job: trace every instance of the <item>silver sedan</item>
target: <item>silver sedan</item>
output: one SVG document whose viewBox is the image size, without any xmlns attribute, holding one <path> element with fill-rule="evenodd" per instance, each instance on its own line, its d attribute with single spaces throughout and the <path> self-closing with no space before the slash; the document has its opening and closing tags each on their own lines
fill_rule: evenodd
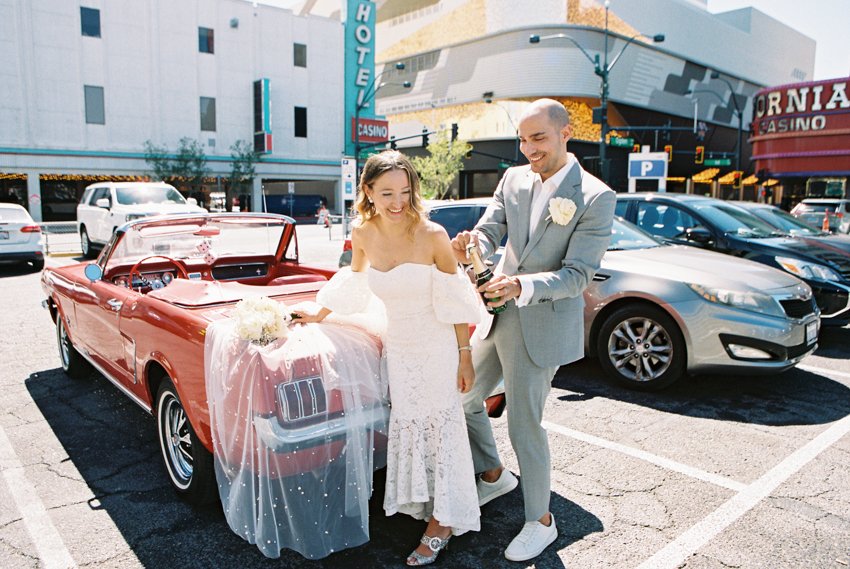
<svg viewBox="0 0 850 569">
<path fill-rule="evenodd" d="M 690 247 L 664 245 L 630 223 L 617 218 L 612 233 L 612 242 L 592 283 L 585 293 L 586 353 L 597 357 L 605 372 L 624 386 L 644 390 L 661 389 L 686 374 L 725 371 L 741 374 L 781 372 L 795 365 L 817 348 L 819 313 L 808 285 L 788 274 L 755 262 Z"/>
</svg>

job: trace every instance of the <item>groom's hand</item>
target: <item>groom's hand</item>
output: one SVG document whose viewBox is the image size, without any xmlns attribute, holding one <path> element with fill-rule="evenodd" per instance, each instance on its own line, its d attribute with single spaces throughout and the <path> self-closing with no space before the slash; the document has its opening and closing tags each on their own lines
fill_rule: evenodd
<svg viewBox="0 0 850 569">
<path fill-rule="evenodd" d="M 499 300 L 488 302 L 488 306 L 495 307 L 502 306 L 507 302 L 520 296 L 522 289 L 519 279 L 514 276 L 509 276 L 502 274 L 497 274 L 489 281 L 477 289 L 482 293 L 485 298 Z"/>
<path fill-rule="evenodd" d="M 457 234 L 451 242 L 453 252 L 457 261 L 462 264 L 469 264 L 471 261 L 468 256 L 466 250 L 468 244 L 473 242 L 477 248 L 478 246 L 478 236 L 476 233 L 469 231 L 464 231 Z"/>
</svg>

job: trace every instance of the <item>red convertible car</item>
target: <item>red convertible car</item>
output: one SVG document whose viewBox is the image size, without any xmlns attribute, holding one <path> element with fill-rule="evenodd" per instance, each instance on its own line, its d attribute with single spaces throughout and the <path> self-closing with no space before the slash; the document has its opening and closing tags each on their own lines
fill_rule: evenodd
<svg viewBox="0 0 850 569">
<path fill-rule="evenodd" d="M 116 231 L 95 262 L 43 270 L 44 303 L 55 322 L 62 367 L 69 376 L 83 376 L 92 366 L 137 404 L 156 417 L 160 445 L 167 472 L 176 491 L 192 503 L 204 503 L 217 497 L 210 416 L 205 383 L 204 351 L 207 328 L 214 321 L 229 317 L 237 302 L 248 297 L 265 296 L 288 304 L 311 299 L 334 272 L 300 264 L 294 220 L 274 214 L 223 213 L 149 218 L 125 224 Z M 222 461 L 239 461 L 244 453 L 263 453 L 274 476 L 284 477 L 318 468 L 341 453 L 347 440 L 338 388 L 322 386 L 321 362 L 334 361 L 326 354 L 306 353 L 284 370 L 276 370 L 254 386 L 250 409 L 240 401 L 223 401 L 232 407 L 227 420 L 253 425 L 256 437 Z M 381 358 L 380 336 L 352 326 L 355 340 L 376 363 Z M 386 421 L 386 405 L 382 399 L 364 402 L 385 411 L 371 415 Z M 366 425 L 379 432 L 381 425 Z"/>
</svg>

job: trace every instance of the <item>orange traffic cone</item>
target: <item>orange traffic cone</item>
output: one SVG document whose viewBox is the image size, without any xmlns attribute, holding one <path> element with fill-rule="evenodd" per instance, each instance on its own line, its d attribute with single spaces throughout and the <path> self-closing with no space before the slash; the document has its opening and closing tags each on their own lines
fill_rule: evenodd
<svg viewBox="0 0 850 569">
<path fill-rule="evenodd" d="M 829 212 L 824 212 L 824 220 L 822 226 L 822 231 L 826 232 L 830 232 Z"/>
</svg>

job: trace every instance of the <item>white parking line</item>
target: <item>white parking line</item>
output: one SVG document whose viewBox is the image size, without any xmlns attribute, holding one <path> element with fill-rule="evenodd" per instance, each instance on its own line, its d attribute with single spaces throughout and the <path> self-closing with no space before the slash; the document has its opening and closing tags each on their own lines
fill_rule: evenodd
<svg viewBox="0 0 850 569">
<path fill-rule="evenodd" d="M 736 492 L 740 492 L 747 488 L 746 484 L 738 482 L 727 477 L 705 471 L 638 449 L 561 426 L 544 420 L 542 425 L 545 429 L 553 431 L 565 436 L 591 444 L 616 451 L 682 474 L 732 490 Z"/>
<path fill-rule="evenodd" d="M 831 375 L 842 378 L 850 379 L 850 373 L 819 367 L 807 365 L 797 365 L 796 367 L 801 370 L 810 372 L 815 373 L 821 375 Z"/>
<path fill-rule="evenodd" d="M 21 515 L 25 526 L 36 549 L 44 567 L 50 569 L 58 569 L 77 568 L 76 564 L 51 520 L 35 489 L 26 477 L 25 469 L 18 458 L 3 428 L 0 426 L 0 470 L 10 493 Z"/>
<path fill-rule="evenodd" d="M 729 500 L 640 565 L 638 569 L 675 569 L 704 545 L 750 510 L 798 471 L 850 431 L 850 416 L 845 416 L 808 443 L 793 453 L 765 474 Z"/>
</svg>

